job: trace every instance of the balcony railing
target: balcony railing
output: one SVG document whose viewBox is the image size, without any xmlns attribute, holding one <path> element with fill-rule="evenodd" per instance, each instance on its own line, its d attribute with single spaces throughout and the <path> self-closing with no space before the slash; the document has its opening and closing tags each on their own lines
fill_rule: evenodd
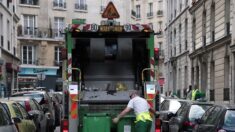
<svg viewBox="0 0 235 132">
<path fill-rule="evenodd" d="M 20 0 L 20 4 L 33 5 L 39 5 L 39 0 Z"/>
<path fill-rule="evenodd" d="M 133 10 L 131 10 L 131 15 L 134 17 L 136 17 L 136 12 Z"/>
<path fill-rule="evenodd" d="M 148 14 L 147 12 L 147 17 L 149 18 L 153 17 L 153 12 L 149 12 Z"/>
<path fill-rule="evenodd" d="M 62 9 L 66 8 L 66 2 L 60 2 L 54 1 L 53 3 L 53 7 L 56 8 L 62 8 Z"/>
<path fill-rule="evenodd" d="M 54 63 L 55 66 L 62 66 L 62 61 L 59 61 L 55 60 Z"/>
<path fill-rule="evenodd" d="M 163 11 L 162 10 L 158 10 L 157 12 L 157 16 L 163 16 Z"/>
<path fill-rule="evenodd" d="M 18 27 L 18 32 L 17 30 L 18 37 L 25 37 L 29 38 L 27 37 L 34 38 L 58 38 L 63 37 L 63 34 L 61 34 L 60 29 L 54 29 L 44 28 L 28 27 Z"/>
<path fill-rule="evenodd" d="M 87 4 L 80 4 L 76 3 L 75 5 L 75 9 L 78 10 L 82 10 L 87 11 Z"/>
<path fill-rule="evenodd" d="M 136 18 L 139 19 L 141 18 L 140 14 L 136 14 Z"/>
</svg>

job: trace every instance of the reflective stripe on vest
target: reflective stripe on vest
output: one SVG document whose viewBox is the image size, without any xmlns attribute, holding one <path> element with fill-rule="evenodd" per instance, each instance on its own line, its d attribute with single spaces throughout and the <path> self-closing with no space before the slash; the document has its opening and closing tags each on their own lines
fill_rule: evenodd
<svg viewBox="0 0 235 132">
<path fill-rule="evenodd" d="M 196 98 L 196 94 L 198 90 L 198 89 L 194 90 L 192 92 L 192 100 L 195 100 Z"/>
<path fill-rule="evenodd" d="M 147 120 L 152 121 L 152 119 L 149 112 L 143 112 L 141 113 L 136 116 L 136 122 L 140 121 L 144 121 L 145 122 Z"/>
</svg>

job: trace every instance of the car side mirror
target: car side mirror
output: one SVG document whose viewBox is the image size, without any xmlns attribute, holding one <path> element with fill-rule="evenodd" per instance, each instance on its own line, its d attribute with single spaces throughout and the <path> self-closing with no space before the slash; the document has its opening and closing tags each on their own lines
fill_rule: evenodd
<svg viewBox="0 0 235 132">
<path fill-rule="evenodd" d="M 15 123 L 21 123 L 21 119 L 17 117 L 13 117 L 12 119 L 14 122 Z"/>
<path fill-rule="evenodd" d="M 195 119 L 195 122 L 198 124 L 202 124 L 203 122 L 203 120 L 199 118 L 200 119 Z"/>
<path fill-rule="evenodd" d="M 44 114 L 45 113 L 49 111 L 49 109 L 44 107 L 43 110 Z"/>
<path fill-rule="evenodd" d="M 170 111 L 167 115 L 168 119 L 169 119 L 176 116 L 178 114 L 175 114 L 171 112 Z"/>
</svg>

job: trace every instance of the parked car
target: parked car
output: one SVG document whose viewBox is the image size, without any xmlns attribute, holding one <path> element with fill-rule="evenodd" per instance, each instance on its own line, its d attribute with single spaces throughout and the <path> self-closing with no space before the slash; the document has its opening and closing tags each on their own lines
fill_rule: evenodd
<svg viewBox="0 0 235 132">
<path fill-rule="evenodd" d="M 9 112 L 4 106 L 5 104 L 0 103 L 0 131 L 3 132 L 16 132 L 18 131 L 15 125 L 12 121 L 10 117 L 10 113 Z"/>
<path fill-rule="evenodd" d="M 207 110 L 204 115 L 203 115 L 201 119 L 196 120 L 197 124 L 195 127 L 195 128 L 194 132 L 216 132 L 214 131 L 221 132 L 235 132 L 235 105 L 231 106 L 232 105 L 214 105 L 214 106 Z"/>
<path fill-rule="evenodd" d="M 37 90 L 31 90 L 33 91 L 28 91 L 20 92 L 13 94 L 12 97 L 23 96 L 31 97 L 32 98 L 36 100 L 41 105 L 43 109 L 47 110 L 48 114 L 49 112 L 49 117 L 51 121 L 50 122 L 55 130 L 55 112 L 53 102 L 47 91 Z"/>
<path fill-rule="evenodd" d="M 34 116 L 34 120 L 33 118 L 35 124 L 37 128 L 37 132 L 45 132 L 47 131 L 47 127 L 49 124 L 47 126 L 48 121 L 49 121 L 47 116 L 46 113 L 45 108 L 43 111 L 43 109 L 38 103 L 36 100 L 30 97 L 26 97 L 20 96 L 22 97 L 11 97 L 10 100 L 15 101 L 21 104 L 26 110 L 30 115 Z"/>
<path fill-rule="evenodd" d="M 163 102 L 161 103 L 160 107 L 159 118 L 161 122 L 161 128 L 162 132 L 167 132 L 169 131 L 169 127 L 168 123 L 172 116 L 175 115 L 179 108 L 186 104 L 185 101 L 186 100 L 173 99 L 169 98 L 165 98 Z"/>
<path fill-rule="evenodd" d="M 176 114 L 169 120 L 169 131 L 172 132 L 183 132 L 188 131 L 186 132 L 191 132 L 195 126 L 195 119 L 197 119 L 201 118 L 204 113 L 205 113 L 207 109 L 208 109 L 213 105 L 210 103 L 200 102 L 188 101 L 183 102 L 186 103 L 181 107 L 180 107 Z"/>
<path fill-rule="evenodd" d="M 62 105 L 62 101 L 60 97 L 58 96 L 61 96 L 57 94 L 59 93 L 50 92 L 49 94 L 52 99 L 55 112 L 55 124 L 56 126 L 60 126 L 60 122 L 62 118 L 62 112 L 63 110 Z"/>
<path fill-rule="evenodd" d="M 30 116 L 26 111 L 22 105 L 16 102 L 7 100 L 1 100 L 2 103 L 5 104 L 4 107 L 6 110 L 7 108 L 10 114 L 10 116 L 13 120 L 19 132 L 36 132 L 36 127 L 33 120 L 32 121 L 33 117 L 34 116 Z"/>
</svg>

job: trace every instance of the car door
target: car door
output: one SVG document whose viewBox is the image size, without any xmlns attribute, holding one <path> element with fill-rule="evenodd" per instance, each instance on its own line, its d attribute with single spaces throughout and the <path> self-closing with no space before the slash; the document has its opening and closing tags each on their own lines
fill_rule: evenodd
<svg viewBox="0 0 235 132">
<path fill-rule="evenodd" d="M 36 131 L 36 127 L 33 121 L 34 120 L 31 120 L 28 114 L 24 108 L 21 104 L 17 103 L 17 107 L 18 107 L 23 116 L 23 120 L 26 122 L 27 126 L 27 130 L 24 132 L 35 132 Z"/>
<path fill-rule="evenodd" d="M 0 104 L 0 132 L 13 132 L 17 131 L 16 127 L 15 127 L 10 118 L 9 111 L 8 113 L 7 109 L 4 108 L 3 104 Z"/>
<path fill-rule="evenodd" d="M 38 109 L 39 115 L 39 119 L 41 127 L 41 129 L 43 132 L 47 130 L 46 129 L 47 120 L 42 108 L 38 103 L 36 100 L 32 99 L 33 102 L 36 107 L 37 111 Z"/>
<path fill-rule="evenodd" d="M 169 128 L 170 130 L 168 131 L 172 132 L 176 132 L 175 131 L 177 132 L 181 127 L 181 125 L 186 116 L 188 111 L 189 105 L 185 103 L 186 104 L 182 104 L 182 105 L 177 112 L 175 117 L 172 117 L 169 122 Z"/>
<path fill-rule="evenodd" d="M 23 119 L 23 116 L 20 110 L 15 103 L 12 103 L 12 107 L 14 114 L 15 112 L 15 117 L 16 117 L 22 120 L 21 121 L 21 122 L 16 124 L 18 128 L 19 132 L 27 132 L 27 121 Z M 13 117 L 14 119 L 14 116 L 12 116 Z"/>
<path fill-rule="evenodd" d="M 218 122 L 220 121 L 219 119 L 221 115 L 222 111 L 222 108 L 220 107 L 215 106 L 217 107 L 213 107 L 206 111 L 204 115 L 203 115 L 201 119 L 202 119 L 202 124 L 199 124 L 197 130 L 197 132 L 204 132 L 202 131 L 212 132 L 216 131 L 216 127 L 215 127 Z"/>
</svg>

